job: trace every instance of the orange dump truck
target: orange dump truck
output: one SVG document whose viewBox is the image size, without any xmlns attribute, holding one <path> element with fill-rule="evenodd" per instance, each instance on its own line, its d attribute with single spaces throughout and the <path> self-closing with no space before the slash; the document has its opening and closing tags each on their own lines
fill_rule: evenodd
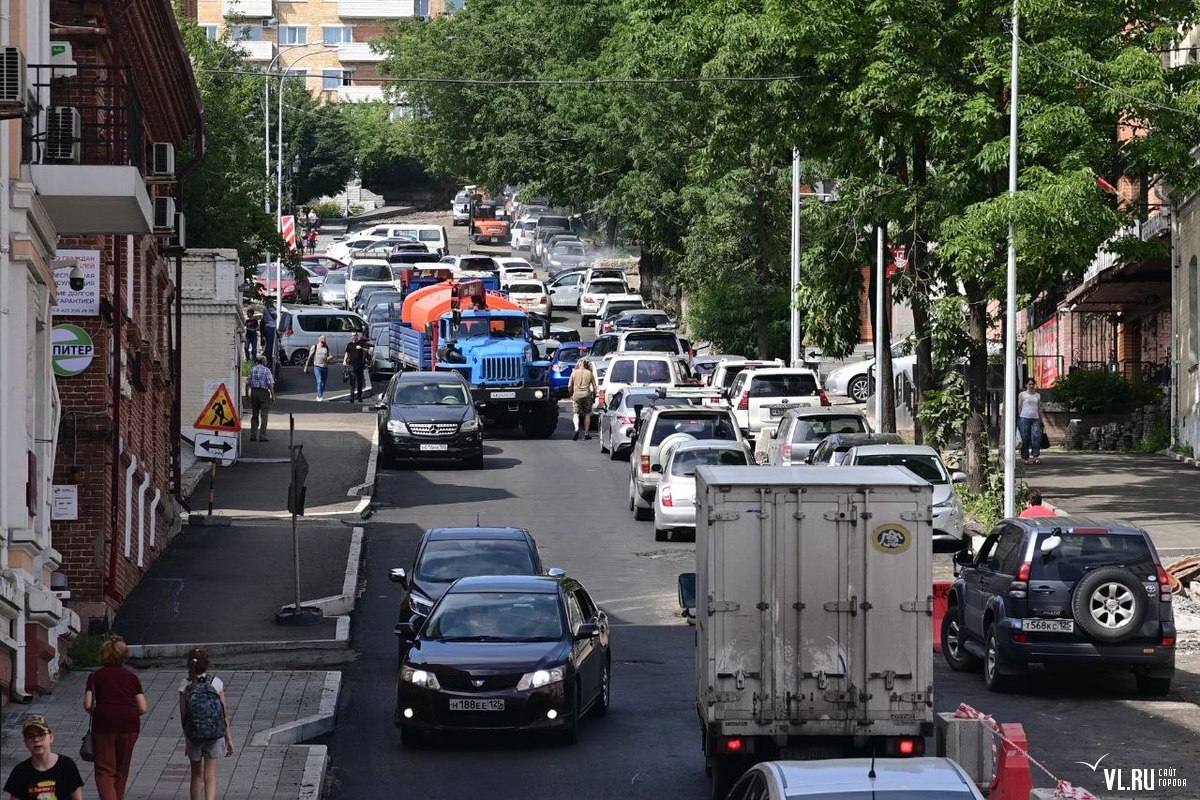
<svg viewBox="0 0 1200 800">
<path fill-rule="evenodd" d="M 474 244 L 508 244 L 510 240 L 510 220 L 503 204 L 493 201 L 482 201 L 474 204 L 471 216 L 470 230 L 471 240 Z"/>
</svg>

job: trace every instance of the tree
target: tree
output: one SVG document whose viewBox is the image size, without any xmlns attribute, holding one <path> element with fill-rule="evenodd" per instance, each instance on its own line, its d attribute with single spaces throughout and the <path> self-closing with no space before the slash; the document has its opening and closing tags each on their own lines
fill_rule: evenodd
<svg viewBox="0 0 1200 800">
<path fill-rule="evenodd" d="M 298 176 L 297 195 L 303 200 L 339 193 L 354 175 L 356 166 L 356 151 L 346 144 L 354 140 L 347 116 L 340 110 L 340 104 L 323 103 L 315 99 L 301 81 L 285 81 L 284 100 L 286 109 L 284 117 L 285 170 L 297 154 L 301 159 L 301 168 Z"/>
</svg>

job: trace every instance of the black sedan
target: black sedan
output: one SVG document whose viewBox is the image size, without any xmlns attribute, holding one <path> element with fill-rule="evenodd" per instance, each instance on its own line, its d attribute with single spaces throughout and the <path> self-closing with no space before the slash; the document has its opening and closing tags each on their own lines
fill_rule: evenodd
<svg viewBox="0 0 1200 800">
<path fill-rule="evenodd" d="M 606 716 L 610 699 L 610 633 L 607 615 L 598 609 L 580 582 L 565 576 L 478 576 L 459 579 L 447 590 L 415 637 L 398 675 L 395 720 L 405 746 L 417 745 L 426 732 L 505 731 L 551 731 L 568 743 L 577 742 L 580 719 L 587 713 Z M 400 635 L 415 635 L 410 623 L 396 625 Z"/>
<path fill-rule="evenodd" d="M 455 460 L 475 470 L 483 467 L 483 444 L 482 423 L 472 402 L 469 385 L 456 372 L 401 372 L 394 377 L 377 406 L 379 433 L 379 457 L 382 466 L 390 466 L 401 460 Z"/>
<path fill-rule="evenodd" d="M 436 528 L 425 531 L 418 544 L 416 557 L 411 572 L 399 567 L 390 570 L 389 579 L 404 586 L 404 594 L 401 600 L 398 622 L 419 627 L 433 606 L 455 580 L 470 575 L 539 575 L 544 572 L 534 537 L 527 530 L 508 527 L 465 527 L 461 528 Z M 411 642 L 400 636 L 399 652 L 402 658 Z"/>
</svg>

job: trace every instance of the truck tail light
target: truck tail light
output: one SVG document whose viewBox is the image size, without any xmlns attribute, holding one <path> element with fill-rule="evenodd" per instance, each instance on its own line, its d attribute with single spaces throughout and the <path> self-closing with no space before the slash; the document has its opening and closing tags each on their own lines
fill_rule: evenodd
<svg viewBox="0 0 1200 800">
<path fill-rule="evenodd" d="M 750 394 L 748 390 L 742 393 L 737 406 L 738 410 L 748 410 L 748 406 Z"/>
<path fill-rule="evenodd" d="M 284 334 L 288 336 L 292 336 L 294 334 L 294 330 L 290 328 L 289 328 L 285 330 Z"/>
<path fill-rule="evenodd" d="M 1161 639 L 1160 646 L 1167 647 L 1171 647 L 1175 646 L 1176 642 L 1176 636 L 1172 634 L 1164 634 Z"/>
<path fill-rule="evenodd" d="M 650 473 L 650 458 L 647 454 L 640 456 L 640 470 L 641 474 L 646 475 Z"/>
<path fill-rule="evenodd" d="M 819 390 L 820 406 L 830 406 L 831 404 L 829 398 L 824 390 Z"/>
<path fill-rule="evenodd" d="M 1009 597 L 1015 599 L 1023 599 L 1027 597 L 1028 583 L 1032 566 L 1030 562 L 1025 562 L 1020 567 L 1014 581 L 1010 581 Z"/>
<path fill-rule="evenodd" d="M 673 502 L 672 495 L 669 484 L 659 488 L 659 496 L 663 506 L 668 507 L 673 507 Z"/>
<path fill-rule="evenodd" d="M 585 302 L 589 303 L 594 302 L 595 298 L 593 296 L 589 295 L 584 295 L 582 299 L 583 302 Z"/>
<path fill-rule="evenodd" d="M 736 754 L 747 752 L 748 748 L 746 740 L 741 737 L 732 736 L 721 738 L 718 746 L 720 751 L 725 753 Z"/>
<path fill-rule="evenodd" d="M 631 416 L 621 416 L 617 418 L 620 424 L 630 425 L 635 422 L 635 418 Z"/>
<path fill-rule="evenodd" d="M 924 754 L 925 750 L 925 741 L 923 737 L 890 737 L 887 741 L 885 747 L 885 755 L 890 756 L 920 756 Z"/>
</svg>

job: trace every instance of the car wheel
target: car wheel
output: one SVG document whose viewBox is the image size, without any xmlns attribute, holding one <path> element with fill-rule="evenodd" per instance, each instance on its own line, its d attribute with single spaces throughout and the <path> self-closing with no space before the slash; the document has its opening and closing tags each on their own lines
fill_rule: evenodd
<svg viewBox="0 0 1200 800">
<path fill-rule="evenodd" d="M 712 760 L 709 774 L 710 780 L 711 797 L 715 800 L 724 800 L 742 771 L 739 764 L 734 763 L 734 759 L 717 757 Z"/>
<path fill-rule="evenodd" d="M 871 393 L 871 387 L 869 379 L 864 375 L 853 377 L 847 387 L 847 393 L 850 398 L 857 402 L 865 402 Z"/>
<path fill-rule="evenodd" d="M 632 477 L 631 476 L 629 484 L 628 503 L 628 508 L 630 512 L 635 512 L 636 507 L 635 498 L 635 489 Z"/>
<path fill-rule="evenodd" d="M 655 542 L 664 542 L 669 540 L 670 536 L 670 532 L 666 529 L 655 527 Z"/>
<path fill-rule="evenodd" d="M 593 704 L 592 711 L 595 716 L 600 717 L 608 716 L 611 691 L 611 661 L 610 657 L 606 657 L 602 666 L 601 683 L 598 696 Z"/>
<path fill-rule="evenodd" d="M 1135 674 L 1138 693 L 1144 696 L 1157 697 L 1164 697 L 1169 693 L 1172 680 L 1170 677 L 1153 677 L 1142 674 Z"/>
<path fill-rule="evenodd" d="M 308 351 L 302 348 L 299 348 L 293 352 L 290 358 L 287 362 L 292 366 L 298 366 L 303 367 L 306 361 L 307 361 Z"/>
<path fill-rule="evenodd" d="M 977 671 L 980 661 L 965 648 L 965 633 L 962 626 L 962 620 L 961 607 L 956 603 L 948 608 L 942 620 L 941 637 L 944 658 L 952 670 L 961 672 Z"/>
<path fill-rule="evenodd" d="M 484 466 L 484 460 L 482 452 L 477 455 L 470 458 L 464 461 L 464 466 L 469 469 L 476 470 L 481 470 Z"/>
<path fill-rule="evenodd" d="M 1081 630 L 1094 640 L 1105 643 L 1115 643 L 1123 641 L 1134 635 L 1141 627 L 1148 610 L 1148 598 L 1137 576 L 1124 567 L 1110 566 L 1098 568 L 1086 574 L 1076 585 L 1072 598 L 1072 614 Z"/>
<path fill-rule="evenodd" d="M 986 657 L 984 663 L 984 678 L 987 689 L 992 692 L 1001 693 L 1009 691 L 1013 683 L 1012 677 L 1001 673 L 1000 668 L 995 624 L 988 625 L 985 644 Z"/>
<path fill-rule="evenodd" d="M 400 733 L 401 743 L 405 748 L 414 749 L 418 749 L 424 745 L 424 738 L 420 731 L 409 725 L 400 725 Z"/>
</svg>

